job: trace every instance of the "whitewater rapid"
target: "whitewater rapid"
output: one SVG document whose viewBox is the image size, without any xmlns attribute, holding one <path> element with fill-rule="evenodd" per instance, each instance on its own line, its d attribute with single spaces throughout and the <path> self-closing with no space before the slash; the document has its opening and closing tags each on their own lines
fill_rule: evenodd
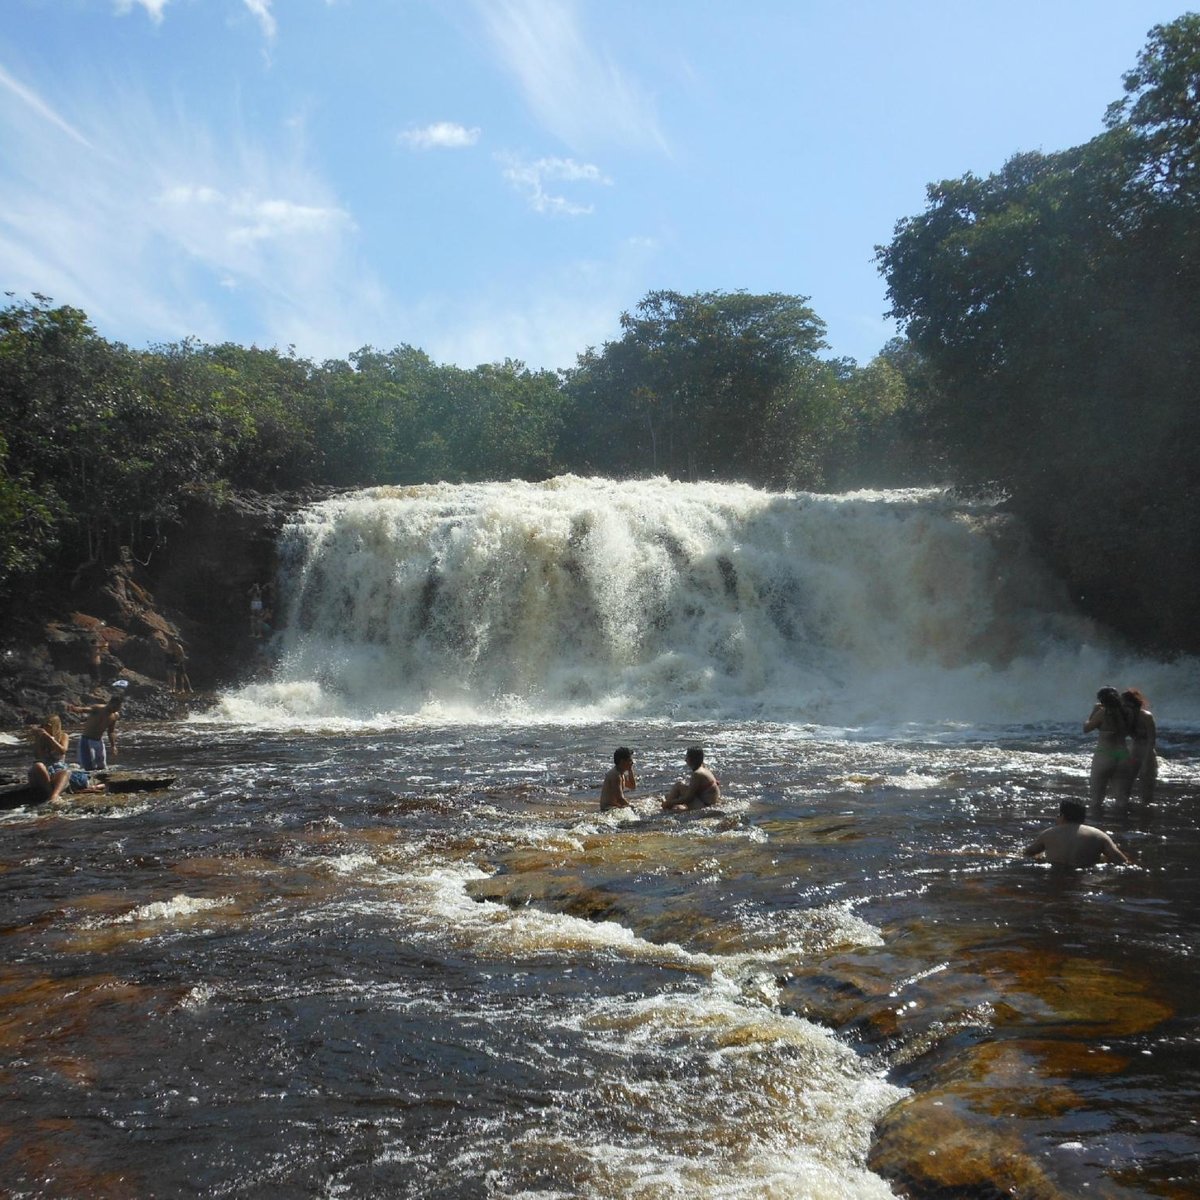
<svg viewBox="0 0 1200 1200">
<path fill-rule="evenodd" d="M 989 506 L 960 503 L 932 489 L 828 495 L 766 492 L 744 485 L 562 478 L 536 484 L 513 482 L 370 489 L 326 500 L 300 512 L 282 533 L 279 609 L 270 674 L 225 697 L 217 717 L 250 724 L 469 721 L 745 720 L 850 727 L 969 726 L 1081 720 L 1102 684 L 1137 685 L 1178 722 L 1200 722 L 1200 686 L 1195 662 L 1159 663 L 1136 657 L 1070 607 L 1064 590 L 1035 560 L 1015 523 Z"/>
</svg>

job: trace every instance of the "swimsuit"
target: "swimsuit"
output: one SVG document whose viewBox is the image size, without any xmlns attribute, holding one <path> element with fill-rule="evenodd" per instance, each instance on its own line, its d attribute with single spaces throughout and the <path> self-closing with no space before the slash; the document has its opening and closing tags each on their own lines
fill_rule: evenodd
<svg viewBox="0 0 1200 1200">
<path fill-rule="evenodd" d="M 72 792 L 81 791 L 90 786 L 90 778 L 86 771 L 75 768 L 73 764 L 69 764 L 63 761 L 45 764 L 48 773 L 51 779 L 57 774 L 63 771 L 70 771 L 68 790 Z"/>
</svg>

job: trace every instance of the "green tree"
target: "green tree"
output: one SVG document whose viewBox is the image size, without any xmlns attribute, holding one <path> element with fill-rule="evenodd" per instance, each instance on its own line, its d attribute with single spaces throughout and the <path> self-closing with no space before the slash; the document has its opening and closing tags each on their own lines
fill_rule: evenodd
<svg viewBox="0 0 1200 1200">
<path fill-rule="evenodd" d="M 1126 98 L 1108 110 L 1108 130 L 1087 144 L 1058 153 L 1016 155 L 995 175 L 946 181 L 928 188 L 925 212 L 898 222 L 892 243 L 878 251 L 895 314 L 937 382 L 926 414 L 958 483 L 1001 488 L 1030 524 L 1043 549 L 1095 612 L 1149 642 L 1200 645 L 1183 615 L 1196 581 L 1162 580 L 1160 563 L 1200 551 L 1200 526 L 1194 518 L 1200 493 L 1200 465 L 1191 449 L 1200 433 L 1193 388 L 1200 357 L 1200 316 L 1194 298 L 1200 289 L 1200 203 L 1194 187 L 1196 89 L 1200 62 L 1200 21 L 1192 15 L 1154 30 L 1136 70 L 1125 77 Z"/>
</svg>

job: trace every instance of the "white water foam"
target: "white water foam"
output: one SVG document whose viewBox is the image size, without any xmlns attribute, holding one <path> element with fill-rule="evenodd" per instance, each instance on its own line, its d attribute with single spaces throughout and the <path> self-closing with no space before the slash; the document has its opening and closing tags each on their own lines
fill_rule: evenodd
<svg viewBox="0 0 1200 1200">
<path fill-rule="evenodd" d="M 1071 611 L 1062 592 L 1026 553 L 1017 529 L 986 507 L 952 503 L 935 490 L 838 495 L 773 494 L 741 485 L 620 482 L 567 476 L 541 484 L 501 483 L 373 489 L 325 501 L 301 513 L 283 535 L 279 658 L 271 679 L 226 696 L 216 718 L 251 725 L 339 727 L 344 724 L 582 721 L 646 718 L 766 720 L 852 726 L 927 723 L 1006 725 L 1019 721 L 1077 721 L 1101 683 L 1140 686 L 1176 722 L 1200 722 L 1200 670 L 1194 660 L 1164 665 L 1129 655 L 1093 624 Z"/>
</svg>

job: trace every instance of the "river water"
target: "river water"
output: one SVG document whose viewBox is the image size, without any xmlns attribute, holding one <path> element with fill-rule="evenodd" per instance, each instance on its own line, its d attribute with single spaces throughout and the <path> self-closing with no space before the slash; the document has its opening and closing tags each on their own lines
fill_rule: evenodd
<svg viewBox="0 0 1200 1200">
<path fill-rule="evenodd" d="M 547 483 L 384 489 L 331 500 L 303 514 L 283 536 L 277 631 L 257 677 L 185 724 L 125 724 L 124 767 L 179 776 L 170 790 L 0 816 L 3 957 L 0 961 L 0 1193 L 17 1197 L 888 1197 L 1179 1197 L 1200 1195 L 1199 839 L 1192 786 L 1200 740 L 1197 665 L 1139 660 L 1072 612 L 1003 517 L 926 492 L 784 497 L 740 487 L 561 479 Z M 1140 865 L 1061 874 L 1018 855 L 1066 796 L 1085 798 L 1090 743 L 1079 731 L 1097 686 L 1140 685 L 1158 712 L 1163 763 L 1156 802 L 1095 816 Z M 726 796 L 716 812 L 662 816 L 657 803 L 691 743 L 703 743 Z M 640 785 L 634 810 L 599 814 L 595 794 L 616 745 L 634 748 Z M 7 746 L 0 767 L 17 769 L 22 752 Z"/>
</svg>

